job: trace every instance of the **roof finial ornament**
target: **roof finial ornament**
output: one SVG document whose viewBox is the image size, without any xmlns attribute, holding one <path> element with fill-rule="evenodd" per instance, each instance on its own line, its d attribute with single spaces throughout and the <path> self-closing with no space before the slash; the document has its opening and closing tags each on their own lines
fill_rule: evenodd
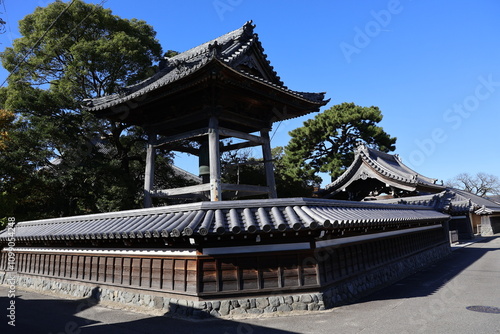
<svg viewBox="0 0 500 334">
<path fill-rule="evenodd" d="M 243 27 L 246 30 L 250 30 L 250 33 L 253 33 L 253 29 L 254 29 L 256 25 L 253 24 L 253 20 L 250 20 L 246 22 Z"/>
<path fill-rule="evenodd" d="M 220 58 L 221 56 L 221 45 L 216 41 L 215 41 L 208 46 L 210 56 L 216 58 Z"/>
<path fill-rule="evenodd" d="M 358 153 L 364 150 L 365 152 L 367 148 L 367 147 L 363 141 L 357 141 L 355 145 L 356 145 L 355 151 Z"/>
</svg>

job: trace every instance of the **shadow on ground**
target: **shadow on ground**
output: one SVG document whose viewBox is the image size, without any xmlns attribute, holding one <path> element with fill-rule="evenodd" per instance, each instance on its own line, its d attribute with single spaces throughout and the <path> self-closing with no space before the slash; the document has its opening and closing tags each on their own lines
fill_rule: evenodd
<svg viewBox="0 0 500 334">
<path fill-rule="evenodd" d="M 5 296 L 0 297 L 0 306 L 2 318 L 0 325 L 0 333 L 39 333 L 62 334 L 79 334 L 92 333 L 101 334 L 163 333 L 188 334 L 199 333 L 242 334 L 263 333 L 276 334 L 295 333 L 291 331 L 285 331 L 248 324 L 232 320 L 213 318 L 207 318 L 203 320 L 193 321 L 187 319 L 168 317 L 141 315 L 128 312 L 104 309 L 100 307 L 92 312 L 100 312 L 99 317 L 105 317 L 107 323 L 90 320 L 79 313 L 97 306 L 93 298 L 76 300 L 58 299 L 44 296 L 40 299 L 23 298 L 28 292 L 17 291 L 15 300 L 16 312 L 15 327 L 8 325 L 7 308 L 11 299 Z"/>
<path fill-rule="evenodd" d="M 489 252 L 500 249 L 500 248 L 488 247 L 479 248 L 477 247 L 465 247 L 454 250 L 450 255 L 423 269 L 393 284 L 357 301 L 357 303 L 370 301 L 422 297 L 432 295 L 464 270 Z M 498 238 L 498 236 L 492 237 L 484 237 L 477 241 L 476 244 L 487 244 Z"/>
</svg>

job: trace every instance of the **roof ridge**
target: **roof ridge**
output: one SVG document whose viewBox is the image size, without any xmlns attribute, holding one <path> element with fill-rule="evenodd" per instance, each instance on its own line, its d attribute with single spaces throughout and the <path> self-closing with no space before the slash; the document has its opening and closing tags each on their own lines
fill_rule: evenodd
<svg viewBox="0 0 500 334">
<path fill-rule="evenodd" d="M 410 178 L 401 174 L 398 174 L 406 179 L 404 180 L 414 181 L 413 185 L 418 183 L 429 185 L 429 183 L 438 186 L 440 185 L 436 185 L 437 179 L 428 177 L 421 174 L 404 164 L 402 160 L 398 154 L 392 154 L 385 152 L 380 151 L 372 148 L 366 147 L 366 149 L 368 152 L 381 157 L 385 159 L 389 158 L 394 161 L 403 169 L 401 172 L 412 177 Z M 370 157 L 369 158 L 373 161 L 387 170 L 388 168 L 384 166 Z"/>
<path fill-rule="evenodd" d="M 405 177 L 401 174 L 397 174 L 392 170 L 381 164 L 375 160 L 370 157 L 369 154 L 366 154 L 365 151 L 360 151 L 360 154 L 362 158 L 376 170 L 376 171 L 385 176 L 395 176 L 392 178 L 394 178 L 399 181 L 407 182 L 411 184 L 416 184 L 417 182 L 416 178 L 412 178 L 412 179 Z M 374 151 L 383 153 L 383 152 L 375 150 Z M 370 148 L 366 148 L 369 149 L 370 151 Z"/>
</svg>

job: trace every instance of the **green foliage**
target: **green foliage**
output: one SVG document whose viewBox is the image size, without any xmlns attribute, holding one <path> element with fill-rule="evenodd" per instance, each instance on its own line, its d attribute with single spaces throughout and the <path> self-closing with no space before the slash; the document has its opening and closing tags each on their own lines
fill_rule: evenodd
<svg viewBox="0 0 500 334">
<path fill-rule="evenodd" d="M 304 126 L 290 132 L 291 139 L 285 150 L 283 161 L 287 175 L 294 180 L 304 182 L 310 186 L 321 182 L 321 178 L 316 173 L 321 172 L 329 173 L 332 179 L 338 177 L 352 162 L 354 157 L 353 152 L 357 143 L 362 142 L 373 148 L 386 152 L 394 150 L 396 140 L 384 131 L 382 127 L 377 126 L 383 117 L 378 107 L 364 107 L 358 106 L 353 103 L 343 103 L 335 106 L 319 114 L 315 118 L 304 122 Z"/>
<path fill-rule="evenodd" d="M 152 75 L 152 62 L 158 61 L 161 54 L 161 46 L 155 38 L 156 32 L 143 21 L 134 19 L 130 20 L 122 19 L 112 14 L 110 10 L 78 0 L 66 11 L 68 4 L 58 0 L 44 8 L 38 7 L 33 14 L 28 15 L 19 22 L 19 30 L 22 37 L 14 41 L 12 48 L 6 48 L 2 56 L 3 65 L 11 74 L 10 85 L 18 81 L 32 85 L 50 85 L 50 90 L 61 93 L 66 97 L 65 102 L 78 107 L 78 100 L 89 97 L 115 93 L 120 86 L 133 83 Z M 51 25 L 62 12 L 64 12 L 53 27 L 48 30 Z M 27 53 L 28 57 L 22 64 L 16 68 Z M 49 30 L 40 43 L 36 42 Z M 29 52 L 33 45 L 37 45 L 33 51 Z"/>
<path fill-rule="evenodd" d="M 9 131 L 12 127 L 12 123 L 15 119 L 15 114 L 4 109 L 0 109 L 0 151 L 6 148 L 8 143 L 9 137 Z"/>
<path fill-rule="evenodd" d="M 222 182 L 234 184 L 242 184 L 263 186 L 267 185 L 263 160 L 264 159 L 252 157 L 251 150 L 236 150 L 238 151 L 226 152 L 221 160 L 222 170 Z M 279 146 L 271 150 L 274 168 L 274 173 L 278 197 L 282 198 L 289 197 L 311 197 L 314 189 L 300 180 L 296 180 L 290 177 L 286 172 L 286 166 L 283 159 L 284 155 L 284 148 Z M 261 195 L 253 197 L 257 198 L 267 198 L 267 195 Z"/>
<path fill-rule="evenodd" d="M 156 38 L 154 29 L 143 21 L 122 19 L 99 6 L 78 0 L 71 5 L 58 0 L 20 20 L 20 37 L 0 55 L 4 67 L 10 72 L 9 87 L 0 89 L 0 106 L 15 114 L 15 119 L 9 123 L 8 140 L 0 155 L 0 214 L 15 216 L 17 220 L 33 219 L 137 208 L 141 206 L 146 140 L 142 129 L 98 119 L 81 109 L 82 100 L 118 92 L 123 86 L 135 83 L 149 76 L 156 71 L 156 65 L 163 51 Z M 162 183 L 178 182 L 168 166 L 172 157 L 169 152 L 159 152 L 159 159 L 164 165 L 165 176 L 159 178 Z M 63 13 L 41 41 L 37 42 L 61 13 Z"/>
<path fill-rule="evenodd" d="M 285 156 L 285 148 L 280 146 L 279 146 L 272 149 L 272 153 L 274 165 L 276 184 L 278 197 L 282 198 L 295 197 L 312 197 L 314 189 L 315 188 L 303 180 L 291 177 L 288 171 L 288 167 L 284 158 Z"/>
</svg>

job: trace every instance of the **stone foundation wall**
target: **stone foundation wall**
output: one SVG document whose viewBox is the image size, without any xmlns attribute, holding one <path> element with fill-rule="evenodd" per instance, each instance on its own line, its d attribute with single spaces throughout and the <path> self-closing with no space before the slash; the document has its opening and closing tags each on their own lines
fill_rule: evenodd
<svg viewBox="0 0 500 334">
<path fill-rule="evenodd" d="M 213 300 L 191 300 L 181 299 L 155 292 L 136 289 L 122 289 L 118 287 L 102 286 L 95 284 L 61 280 L 52 278 L 22 274 L 0 272 L 0 284 L 8 284 L 7 279 L 15 275 L 18 288 L 34 290 L 44 293 L 49 293 L 76 298 L 88 298 L 108 306 L 136 309 L 150 313 L 176 315 L 200 318 L 247 314 L 258 314 L 278 312 L 303 311 L 313 311 L 322 310 L 354 301 L 392 283 L 403 278 L 449 254 L 450 250 L 448 243 L 438 246 L 383 266 L 371 270 L 364 273 L 322 288 L 321 291 L 309 293 L 293 293 L 244 298 Z"/>
</svg>

